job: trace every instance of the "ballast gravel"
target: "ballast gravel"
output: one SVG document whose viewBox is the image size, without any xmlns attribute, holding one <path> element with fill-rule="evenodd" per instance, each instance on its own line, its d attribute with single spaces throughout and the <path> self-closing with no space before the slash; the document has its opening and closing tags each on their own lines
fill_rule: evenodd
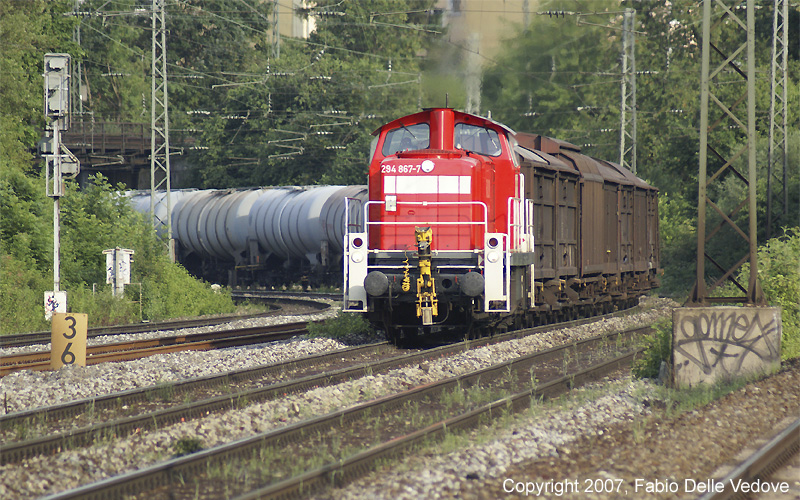
<svg viewBox="0 0 800 500">
<path fill-rule="evenodd" d="M 579 327 L 540 334 L 480 348 L 439 360 L 401 368 L 328 387 L 314 389 L 309 392 L 181 423 L 153 431 L 139 432 L 91 447 L 69 450 L 50 457 L 36 457 L 20 463 L 0 467 L 0 499 L 31 498 L 68 489 L 150 465 L 169 458 L 175 451 L 175 442 L 185 437 L 199 438 L 207 448 L 276 428 L 310 417 L 320 415 L 380 396 L 481 368 L 526 354 L 610 331 L 639 326 L 670 315 L 676 304 L 669 300 L 652 298 L 645 301 L 643 312 L 635 315 L 608 319 Z M 47 379 L 25 378 L 36 375 L 23 372 L 14 379 L 15 389 L 25 389 L 27 407 L 43 406 L 68 399 L 57 393 L 66 392 L 65 385 L 94 386 L 91 391 L 107 393 L 167 380 L 198 370 L 198 375 L 204 374 L 202 367 L 220 365 L 227 371 L 233 369 L 232 358 L 206 357 L 222 351 L 193 353 L 198 357 L 163 359 L 147 365 L 135 365 L 131 362 L 114 364 L 124 365 L 111 377 L 87 371 L 92 367 L 59 370 L 65 374 Z M 562 425 L 556 433 L 546 425 L 541 428 L 543 450 L 554 449 L 566 440 L 560 435 L 579 435 L 618 419 L 623 419 L 645 411 L 632 395 L 638 390 L 646 390 L 648 382 L 639 381 L 613 390 L 594 407 L 574 410 L 573 425 Z M 255 348 L 223 350 L 247 357 L 278 349 L 285 355 L 294 349 L 296 355 L 308 354 L 306 343 L 331 347 L 330 340 L 298 340 Z M 521 451 L 488 452 L 488 457 L 513 455 Z M 555 421 L 564 421 L 564 416 L 554 416 Z M 0 378 L 4 391 L 8 382 Z M 192 369 L 187 365 L 201 365 Z"/>
<path fill-rule="evenodd" d="M 516 464 L 532 460 L 559 456 L 565 452 L 579 436 L 601 436 L 607 427 L 616 423 L 644 418 L 652 412 L 642 402 L 652 395 L 654 384 L 649 380 L 632 380 L 626 376 L 623 380 L 612 380 L 588 385 L 573 391 L 565 403 L 558 407 L 547 406 L 535 407 L 527 418 L 516 418 L 513 424 L 489 438 L 480 431 L 472 431 L 470 440 L 473 444 L 449 453 L 437 454 L 433 450 L 421 456 L 412 456 L 401 463 L 362 478 L 341 489 L 329 491 L 312 497 L 316 500 L 329 499 L 416 499 L 459 498 L 459 491 L 471 483 L 479 483 L 484 479 L 502 477 L 507 470 Z M 504 496 L 501 492 L 495 491 L 496 498 Z"/>
<path fill-rule="evenodd" d="M 334 301 L 327 299 L 314 299 L 320 302 L 327 303 L 330 307 L 317 313 L 297 315 L 269 316 L 241 319 L 215 325 L 203 326 L 173 330 L 157 330 L 137 333 L 106 335 L 94 337 L 87 339 L 87 346 L 101 345 L 111 343 L 125 342 L 154 339 L 176 335 L 190 335 L 221 331 L 231 329 L 240 329 L 281 324 L 322 320 L 336 316 L 341 306 Z M 0 357 L 23 353 L 46 350 L 50 350 L 50 343 L 44 343 L 18 347 L 0 347 Z M 284 297 L 288 298 L 307 299 L 303 297 Z"/>
<path fill-rule="evenodd" d="M 563 498 L 581 500 L 635 499 L 649 500 L 696 499 L 702 495 L 700 487 L 714 477 L 720 478 L 754 451 L 753 443 L 770 437 L 800 416 L 800 360 L 785 363 L 781 372 L 750 384 L 702 407 L 674 416 L 665 410 L 652 381 L 624 378 L 586 386 L 573 391 L 564 403 L 536 407 L 498 429 L 473 431 L 468 442 L 451 453 L 438 446 L 376 471 L 340 489 L 331 490 L 311 497 L 315 500 L 411 500 L 422 499 L 494 500 L 500 498 Z M 753 499 L 776 500 L 800 498 L 800 476 L 783 476 L 789 494 L 762 493 L 745 496 Z"/>
<path fill-rule="evenodd" d="M 342 342 L 326 338 L 311 338 L 298 337 L 284 341 L 234 348 L 206 351 L 187 351 L 169 354 L 160 354 L 132 361 L 104 363 L 85 367 L 68 366 L 56 371 L 19 371 L 0 378 L 0 402 L 5 405 L 0 411 L 5 414 L 87 398 L 102 396 L 113 393 L 198 377 L 271 364 L 305 356 L 346 347 Z M 155 338 L 178 334 L 188 335 L 239 328 L 246 328 L 296 322 L 322 320 L 335 316 L 337 311 L 335 306 L 328 310 L 314 315 L 271 317 L 241 320 L 219 325 L 184 329 L 177 331 L 164 331 L 97 337 L 95 343 L 117 342 Z M 32 346 L 27 346 L 26 351 L 37 350 Z M 12 354 L 4 349 L 3 354 Z"/>
</svg>

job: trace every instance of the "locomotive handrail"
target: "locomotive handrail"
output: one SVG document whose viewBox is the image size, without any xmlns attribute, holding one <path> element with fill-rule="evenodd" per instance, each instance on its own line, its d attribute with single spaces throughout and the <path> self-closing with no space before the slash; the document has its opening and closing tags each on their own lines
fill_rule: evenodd
<svg viewBox="0 0 800 500">
<path fill-rule="evenodd" d="M 484 232 L 488 232 L 488 206 L 483 202 L 474 201 L 464 202 L 444 202 L 422 201 L 415 202 L 407 201 L 398 201 L 396 205 L 427 206 L 439 206 L 448 205 L 452 206 L 463 205 L 469 205 L 481 207 L 483 211 L 483 221 L 470 221 L 466 222 L 456 221 L 429 221 L 425 222 L 417 221 L 404 221 L 382 222 L 369 220 L 369 205 L 385 205 L 385 201 L 379 201 L 371 200 L 364 204 L 364 228 L 368 230 L 370 225 L 413 225 L 417 226 L 421 224 L 428 225 L 483 225 Z"/>
<path fill-rule="evenodd" d="M 513 233 L 513 245 L 510 245 L 512 251 L 517 251 L 530 252 L 533 248 L 534 233 L 533 228 L 533 215 L 534 203 L 532 199 L 512 197 L 508 199 L 508 233 L 510 238 Z M 524 201 L 524 207 L 522 206 Z"/>
<path fill-rule="evenodd" d="M 363 227 L 357 222 L 350 222 L 350 203 L 352 202 L 356 205 L 362 207 L 364 204 L 362 200 L 358 198 L 349 197 L 345 197 L 345 232 L 348 233 L 353 229 L 357 230 L 354 232 L 360 232 Z"/>
</svg>

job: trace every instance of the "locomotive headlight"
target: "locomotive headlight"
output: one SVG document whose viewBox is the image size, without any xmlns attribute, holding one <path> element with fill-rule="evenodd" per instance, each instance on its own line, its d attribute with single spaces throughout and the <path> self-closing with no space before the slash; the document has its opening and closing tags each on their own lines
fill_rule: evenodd
<svg viewBox="0 0 800 500">
<path fill-rule="evenodd" d="M 358 251 L 351 253 L 351 260 L 356 263 L 359 263 L 363 261 L 364 257 L 363 253 L 359 251 Z"/>
<path fill-rule="evenodd" d="M 500 257 L 499 253 L 496 251 L 489 251 L 487 254 L 486 259 L 491 263 L 497 263 Z"/>
</svg>

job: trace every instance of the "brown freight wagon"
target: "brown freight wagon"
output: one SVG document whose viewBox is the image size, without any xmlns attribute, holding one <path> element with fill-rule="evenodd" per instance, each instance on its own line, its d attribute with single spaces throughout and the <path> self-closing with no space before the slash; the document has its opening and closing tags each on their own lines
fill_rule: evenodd
<svg viewBox="0 0 800 500">
<path fill-rule="evenodd" d="M 578 145 L 534 134 L 518 133 L 515 137 L 522 148 L 521 170 L 525 177 L 525 196 L 533 200 L 535 235 L 534 279 L 535 297 L 530 307 L 550 316 L 560 310 L 570 311 L 569 315 L 609 312 L 612 303 L 634 298 L 658 285 L 659 254 L 657 189 L 615 163 L 599 160 L 581 154 Z"/>
</svg>

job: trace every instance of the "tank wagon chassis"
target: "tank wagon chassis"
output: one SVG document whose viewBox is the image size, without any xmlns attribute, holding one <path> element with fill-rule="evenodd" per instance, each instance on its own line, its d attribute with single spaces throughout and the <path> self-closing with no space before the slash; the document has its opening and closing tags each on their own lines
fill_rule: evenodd
<svg viewBox="0 0 800 500">
<path fill-rule="evenodd" d="M 370 164 L 369 201 L 346 200 L 347 229 L 344 242 L 344 312 L 363 312 L 371 323 L 397 341 L 451 331 L 474 337 L 497 331 L 597 315 L 637 304 L 639 297 L 658 285 L 658 230 L 657 191 L 618 165 L 584 156 L 576 145 L 532 134 L 519 134 L 491 120 L 446 109 L 432 109 L 396 120 L 377 130 Z M 404 150 L 395 135 L 413 138 Z"/>
</svg>

